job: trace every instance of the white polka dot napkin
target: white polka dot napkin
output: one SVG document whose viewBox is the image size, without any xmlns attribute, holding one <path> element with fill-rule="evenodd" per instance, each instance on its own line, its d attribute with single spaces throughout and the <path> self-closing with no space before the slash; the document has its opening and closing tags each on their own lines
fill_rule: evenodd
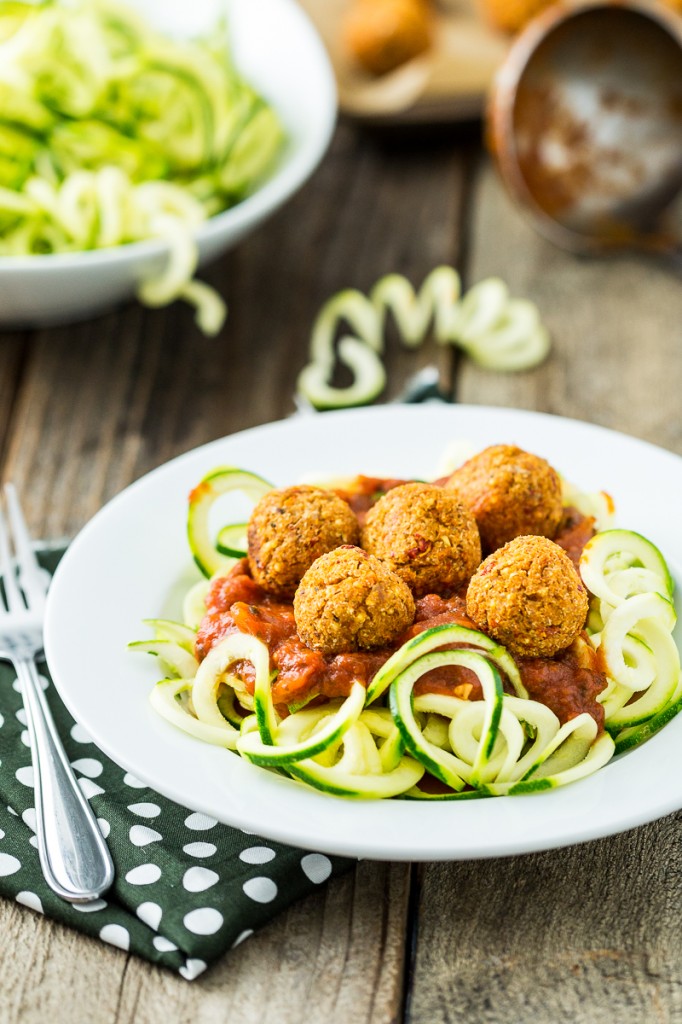
<svg viewBox="0 0 682 1024">
<path fill-rule="evenodd" d="M 36 845 L 33 779 L 25 718 L 15 676 L 10 666 L 0 663 L 0 894 L 118 947 L 175 970 L 190 981 L 228 950 L 237 945 L 288 905 L 351 866 L 352 861 L 299 850 L 253 836 L 167 801 L 103 755 L 65 709 L 51 683 L 44 676 L 45 691 L 81 788 L 94 809 L 116 865 L 116 882 L 105 898 L 81 905 L 67 904 L 50 891 L 42 877 Z M 44 556 L 50 570 L 59 556 Z"/>
</svg>

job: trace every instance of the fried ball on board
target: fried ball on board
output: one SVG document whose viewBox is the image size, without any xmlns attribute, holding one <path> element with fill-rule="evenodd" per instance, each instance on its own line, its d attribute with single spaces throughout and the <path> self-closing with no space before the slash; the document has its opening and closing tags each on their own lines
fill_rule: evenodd
<svg viewBox="0 0 682 1024">
<path fill-rule="evenodd" d="M 431 14 L 427 0 L 356 0 L 347 11 L 343 25 L 343 34 L 347 49 L 366 70 L 375 75 L 381 75 L 393 70 L 430 47 L 432 37 Z"/>
<path fill-rule="evenodd" d="M 420 483 L 408 483 L 389 490 L 369 511 L 362 532 L 362 544 L 365 549 L 383 560 L 408 584 L 418 597 L 428 593 L 450 593 L 467 583 L 481 560 L 481 546 L 478 530 L 473 516 L 455 496 L 441 487 Z"/>
<path fill-rule="evenodd" d="M 348 545 L 339 547 L 317 559 L 304 575 L 294 596 L 294 615 L 300 638 L 311 648 L 329 654 L 369 650 L 386 646 L 403 632 L 413 621 L 415 610 L 412 594 L 403 580 L 381 561 L 360 548 Z"/>
<path fill-rule="evenodd" d="M 304 573 L 319 556 L 343 544 L 353 544 L 358 540 L 359 530 L 357 519 L 347 503 L 331 491 L 306 485 L 268 492 L 258 503 L 251 514 L 247 530 L 249 566 L 253 579 L 269 593 L 281 598 L 290 599 Z"/>
<path fill-rule="evenodd" d="M 538 536 L 523 536 L 514 539 L 488 557 L 471 579 L 467 592 L 466 603 L 467 614 L 481 630 L 501 643 L 513 654 L 525 657 L 550 657 L 569 646 L 584 627 L 588 609 L 588 595 L 582 580 L 567 554 L 551 540 Z"/>
<path fill-rule="evenodd" d="M 492 552 L 517 536 L 536 534 L 553 538 L 559 526 L 563 512 L 561 482 L 558 474 L 544 459 L 514 446 L 497 445 L 487 448 L 466 462 L 450 476 L 444 486 L 471 510 L 477 522 L 484 552 Z"/>
</svg>

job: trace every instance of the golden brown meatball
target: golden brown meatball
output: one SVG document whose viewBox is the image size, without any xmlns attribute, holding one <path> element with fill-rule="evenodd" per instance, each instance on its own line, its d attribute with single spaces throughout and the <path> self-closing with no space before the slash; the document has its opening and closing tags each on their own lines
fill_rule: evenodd
<svg viewBox="0 0 682 1024">
<path fill-rule="evenodd" d="M 358 547 L 344 545 L 318 558 L 304 575 L 294 596 L 294 614 L 299 636 L 310 648 L 331 654 L 364 650 L 386 646 L 412 623 L 415 611 L 412 595 L 406 584 L 382 562 Z"/>
<path fill-rule="evenodd" d="M 249 521 L 247 534 L 249 567 L 254 580 L 270 593 L 282 598 L 291 598 L 303 574 L 319 556 L 341 545 L 355 543 L 360 535 L 356 517 L 346 502 L 329 490 L 307 486 L 295 486 L 282 490 L 274 490 L 266 494 L 255 507 Z"/>
<path fill-rule="evenodd" d="M 481 544 L 475 520 L 463 504 L 441 487 L 420 483 L 408 483 L 389 490 L 369 511 L 362 532 L 362 544 L 364 548 L 384 561 L 409 585 L 418 597 L 428 593 L 450 593 L 467 582 L 481 560 Z"/>
<path fill-rule="evenodd" d="M 559 526 L 563 511 L 561 481 L 555 470 L 543 459 L 514 446 L 496 445 L 486 449 L 466 462 L 449 477 L 445 487 L 470 509 L 477 522 L 484 551 L 490 553 L 519 535 L 539 535 L 553 538 Z"/>
<path fill-rule="evenodd" d="M 347 48 L 360 64 L 373 74 L 380 75 L 388 72 L 427 49 L 431 42 L 431 17 L 426 0 L 357 0 L 347 11 L 344 23 L 344 35 Z"/>
<path fill-rule="evenodd" d="M 570 559 L 562 549 L 551 540 L 537 536 L 522 536 L 511 541 L 486 559 L 472 578 L 467 591 L 466 606 L 467 614 L 481 630 L 507 647 L 512 654 L 528 657 L 549 657 L 569 646 L 584 626 L 588 610 L 587 591 Z"/>
</svg>

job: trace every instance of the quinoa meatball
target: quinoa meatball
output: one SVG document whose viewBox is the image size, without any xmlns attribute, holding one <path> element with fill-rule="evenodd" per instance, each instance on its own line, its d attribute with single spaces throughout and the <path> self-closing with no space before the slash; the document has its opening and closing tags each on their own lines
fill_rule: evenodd
<svg viewBox="0 0 682 1024">
<path fill-rule="evenodd" d="M 408 483 L 389 490 L 369 511 L 362 532 L 362 544 L 365 549 L 387 563 L 411 588 L 418 597 L 428 593 L 450 593 L 465 584 L 481 561 L 481 542 L 474 517 L 454 495 L 441 487 L 420 483 Z"/>
<path fill-rule="evenodd" d="M 471 579 L 467 592 L 466 603 L 467 614 L 481 630 L 507 647 L 512 654 L 527 657 L 549 657 L 570 646 L 584 626 L 588 610 L 588 595 L 585 587 L 568 555 L 551 540 L 538 536 L 523 536 L 514 539 L 488 557 Z"/>
<path fill-rule="evenodd" d="M 484 552 L 492 552 L 517 536 L 536 535 L 554 538 L 562 517 L 562 490 L 559 475 L 545 460 L 514 446 L 497 445 L 488 448 L 470 459 L 450 476 L 444 486 L 470 509 L 477 522 Z"/>
<path fill-rule="evenodd" d="M 294 596 L 294 615 L 299 636 L 307 646 L 327 654 L 368 650 L 385 646 L 398 637 L 413 621 L 415 610 L 412 594 L 402 579 L 381 561 L 360 548 L 348 545 L 340 547 L 318 558 L 303 576 Z"/>
<path fill-rule="evenodd" d="M 356 517 L 347 503 L 332 491 L 303 485 L 268 492 L 258 503 L 254 509 L 248 524 L 248 560 L 253 579 L 268 592 L 280 598 L 291 599 L 302 576 L 319 556 L 341 545 L 357 543 L 359 527 Z"/>
</svg>

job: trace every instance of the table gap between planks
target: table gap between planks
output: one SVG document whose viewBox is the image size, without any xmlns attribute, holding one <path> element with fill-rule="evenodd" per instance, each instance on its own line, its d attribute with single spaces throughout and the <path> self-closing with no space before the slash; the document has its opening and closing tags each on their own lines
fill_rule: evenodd
<svg viewBox="0 0 682 1024">
<path fill-rule="evenodd" d="M 459 267 L 467 284 L 498 273 L 517 295 L 536 300 L 554 335 L 553 353 L 541 369 L 511 376 L 486 373 L 430 342 L 410 353 L 388 338 L 389 399 L 419 365 L 436 362 L 448 391 L 457 401 L 537 409 L 585 419 L 632 433 L 682 453 L 679 395 L 682 390 L 682 289 L 672 275 L 633 256 L 608 262 L 578 261 L 537 238 L 506 198 L 479 146 L 476 130 L 458 129 L 432 135 L 376 137 L 341 123 L 329 154 L 311 181 L 281 213 L 204 275 L 227 296 L 231 315 L 220 339 L 203 339 L 183 306 L 152 312 L 131 304 L 83 325 L 3 334 L 0 346 L 0 430 L 3 477 L 18 483 L 34 536 L 71 537 L 102 504 L 139 476 L 177 454 L 217 437 L 290 414 L 296 374 L 305 362 L 310 326 L 323 300 L 342 287 L 368 289 L 386 271 L 404 272 L 417 286 L 432 267 L 445 262 Z M 193 984 L 0 900 L 0 1024 L 158 1024 L 242 1024 L 370 1024 L 464 1022 L 468 1024 L 598 1024 L 682 1021 L 682 993 L 679 818 L 675 816 L 629 833 L 567 850 L 499 860 L 418 866 L 361 862 L 354 871 L 290 909 Z"/>
</svg>

